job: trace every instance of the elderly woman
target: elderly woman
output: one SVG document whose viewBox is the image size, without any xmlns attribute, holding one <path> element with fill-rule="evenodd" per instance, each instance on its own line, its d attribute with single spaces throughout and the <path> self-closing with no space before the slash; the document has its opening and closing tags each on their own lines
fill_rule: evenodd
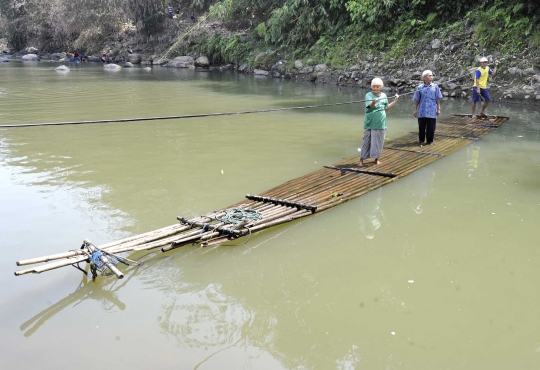
<svg viewBox="0 0 540 370">
<path fill-rule="evenodd" d="M 386 111 L 392 108 L 397 102 L 400 96 L 396 94 L 393 102 L 389 104 L 386 94 L 381 91 L 384 85 L 380 78 L 374 78 L 371 83 L 372 91 L 367 93 L 365 97 L 366 110 L 364 122 L 364 133 L 363 142 L 361 150 L 359 166 L 362 167 L 366 158 L 375 158 L 376 164 L 380 164 L 379 158 L 382 151 L 387 127 L 386 118 Z"/>
</svg>

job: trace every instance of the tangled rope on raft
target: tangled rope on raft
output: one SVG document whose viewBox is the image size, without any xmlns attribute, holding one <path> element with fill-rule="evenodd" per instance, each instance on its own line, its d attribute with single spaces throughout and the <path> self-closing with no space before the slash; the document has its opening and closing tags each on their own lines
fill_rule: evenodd
<svg viewBox="0 0 540 370">
<path fill-rule="evenodd" d="M 254 220 L 262 220 L 262 214 L 257 211 L 249 209 L 243 209 L 238 207 L 233 209 L 226 211 L 225 215 L 221 217 L 216 217 L 215 219 L 224 223 L 229 224 L 238 224 L 245 221 Z"/>
</svg>

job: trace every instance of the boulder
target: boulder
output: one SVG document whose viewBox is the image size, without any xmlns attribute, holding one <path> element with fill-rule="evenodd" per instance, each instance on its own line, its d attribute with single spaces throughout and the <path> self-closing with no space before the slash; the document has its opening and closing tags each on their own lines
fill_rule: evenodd
<svg viewBox="0 0 540 370">
<path fill-rule="evenodd" d="M 140 64 L 142 60 L 142 59 L 140 54 L 135 53 L 133 54 L 128 54 L 127 58 L 127 62 L 129 62 L 133 64 Z"/>
<path fill-rule="evenodd" d="M 62 72 L 69 72 L 70 70 L 71 69 L 64 65 L 62 65 L 55 68 L 55 71 Z"/>
<path fill-rule="evenodd" d="M 303 62 L 301 61 L 303 60 L 296 60 L 294 63 L 294 68 L 298 69 L 296 70 L 301 70 L 304 66 Z"/>
<path fill-rule="evenodd" d="M 94 56 L 87 56 L 87 61 L 90 62 L 101 62 L 101 61 L 100 57 Z"/>
<path fill-rule="evenodd" d="M 255 74 L 253 75 L 264 76 L 268 76 L 269 72 L 264 70 L 256 69 L 255 69 L 253 73 Z"/>
<path fill-rule="evenodd" d="M 328 68 L 326 64 L 319 64 L 315 66 L 315 71 L 318 72 L 325 72 L 329 69 Z"/>
<path fill-rule="evenodd" d="M 538 70 L 532 67 L 530 68 L 528 68 L 522 71 L 523 75 L 532 76 L 532 75 L 536 75 L 540 72 Z"/>
<path fill-rule="evenodd" d="M 34 47 L 30 47 L 32 46 L 25 48 L 24 52 L 28 54 L 34 54 L 38 52 L 38 49 Z"/>
<path fill-rule="evenodd" d="M 165 67 L 182 68 L 189 68 L 190 66 L 194 66 L 194 59 L 190 56 L 179 56 L 174 59 L 163 66 Z"/>
<path fill-rule="evenodd" d="M 512 75 L 521 75 L 522 73 L 521 69 L 517 67 L 512 67 L 508 69 L 508 73 L 510 73 Z"/>
<path fill-rule="evenodd" d="M 53 60 L 58 60 L 66 57 L 66 54 L 64 53 L 54 53 L 50 55 L 50 59 Z"/>
<path fill-rule="evenodd" d="M 109 64 L 104 64 L 103 66 L 104 70 L 113 71 L 118 71 L 122 69 L 122 67 L 116 64 L 111 63 Z"/>
<path fill-rule="evenodd" d="M 439 39 L 435 39 L 431 41 L 431 49 L 437 49 L 441 48 L 442 44 L 441 40 Z"/>
<path fill-rule="evenodd" d="M 39 61 L 40 59 L 38 55 L 34 54 L 27 54 L 23 56 L 22 59 L 23 62 L 34 61 Z"/>
<path fill-rule="evenodd" d="M 209 67 L 210 65 L 210 63 L 207 57 L 205 56 L 201 56 L 195 60 L 195 66 L 200 67 Z"/>
<path fill-rule="evenodd" d="M 134 67 L 134 63 L 133 65 L 132 63 L 128 61 L 129 62 L 125 62 L 123 66 L 125 67 L 123 68 L 130 68 Z"/>
<path fill-rule="evenodd" d="M 451 44 L 450 47 L 449 51 L 453 53 L 460 49 L 463 44 L 463 42 L 457 42 L 459 43 Z"/>
<path fill-rule="evenodd" d="M 314 70 L 315 69 L 311 66 L 307 66 L 303 68 L 298 72 L 301 74 L 308 74 L 313 72 Z"/>
<path fill-rule="evenodd" d="M 278 71 L 272 71 L 272 77 L 275 78 L 279 78 L 281 77 L 281 73 Z"/>
<path fill-rule="evenodd" d="M 248 71 L 249 67 L 249 65 L 247 64 L 243 64 L 238 67 L 238 72 L 244 73 Z"/>
<path fill-rule="evenodd" d="M 228 64 L 220 67 L 220 71 L 228 71 L 233 70 L 233 66 L 232 64 Z"/>
<path fill-rule="evenodd" d="M 271 71 L 276 71 L 280 72 L 285 69 L 284 65 L 282 61 L 279 61 L 271 67 Z"/>
<path fill-rule="evenodd" d="M 0 63 L 3 63 L 10 62 L 9 57 L 4 56 L 0 56 Z"/>
<path fill-rule="evenodd" d="M 170 60 L 165 58 L 162 59 L 158 58 L 157 59 L 153 59 L 152 64 L 155 65 L 159 65 L 164 66 L 170 62 Z"/>
</svg>

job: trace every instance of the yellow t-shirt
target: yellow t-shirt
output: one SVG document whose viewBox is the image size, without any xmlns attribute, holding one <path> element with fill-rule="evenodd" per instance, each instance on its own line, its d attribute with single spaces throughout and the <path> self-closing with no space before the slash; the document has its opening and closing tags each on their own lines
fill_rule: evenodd
<svg viewBox="0 0 540 370">
<path fill-rule="evenodd" d="M 488 77 L 490 73 L 490 69 L 486 66 L 485 68 L 479 67 L 475 72 L 474 81 L 474 85 L 472 86 L 477 86 L 477 75 L 479 71 L 480 73 L 480 78 L 478 78 L 479 83 L 479 87 L 483 89 L 487 88 Z"/>
</svg>

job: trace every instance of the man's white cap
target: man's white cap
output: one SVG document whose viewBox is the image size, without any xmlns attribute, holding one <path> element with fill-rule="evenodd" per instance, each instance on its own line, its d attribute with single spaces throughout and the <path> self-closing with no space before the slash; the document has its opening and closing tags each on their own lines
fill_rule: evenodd
<svg viewBox="0 0 540 370">
<path fill-rule="evenodd" d="M 481 58 L 480 59 L 481 64 L 483 62 L 488 62 L 488 59 L 486 57 L 483 57 Z"/>
<path fill-rule="evenodd" d="M 434 73 L 430 70 L 426 70 L 422 73 L 422 78 L 423 78 L 427 75 L 432 74 Z"/>
</svg>

